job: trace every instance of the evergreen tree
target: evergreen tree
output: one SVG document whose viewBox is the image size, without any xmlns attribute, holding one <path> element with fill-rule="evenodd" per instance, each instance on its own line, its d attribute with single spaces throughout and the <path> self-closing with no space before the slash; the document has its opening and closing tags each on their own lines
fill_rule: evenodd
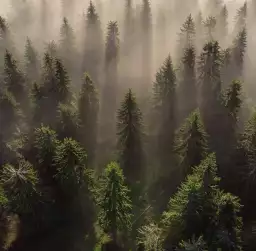
<svg viewBox="0 0 256 251">
<path fill-rule="evenodd" d="M 29 108 L 29 104 L 27 99 L 28 89 L 27 91 L 27 86 L 25 84 L 25 80 L 24 76 L 20 70 L 18 68 L 17 62 L 9 51 L 6 51 L 5 56 L 5 65 L 3 77 L 4 77 L 4 83 L 8 91 L 12 93 L 17 102 L 21 105 L 21 107 L 25 112 Z"/>
<path fill-rule="evenodd" d="M 195 59 L 196 55 L 195 54 L 195 50 L 193 46 L 192 46 L 185 49 L 184 54 L 182 61 L 181 77 L 178 90 L 179 94 L 179 121 L 183 121 L 191 112 L 197 108 L 197 95 L 196 78 Z"/>
<path fill-rule="evenodd" d="M 203 47 L 204 39 L 204 27 L 202 13 L 200 10 L 195 19 L 196 40 L 196 51 L 201 51 L 202 47 Z"/>
<path fill-rule="evenodd" d="M 247 44 L 247 33 L 246 28 L 243 28 L 239 33 L 233 43 L 232 54 L 232 58 L 234 75 L 233 78 L 241 78 L 243 74 L 244 58 L 246 50 Z"/>
<path fill-rule="evenodd" d="M 68 21 L 66 17 L 64 17 L 62 27 L 61 25 L 60 34 L 60 48 L 59 52 L 65 66 L 71 77 L 72 76 L 73 77 L 75 72 L 73 71 L 75 70 L 74 66 L 74 62 L 76 58 L 75 41 L 75 37 L 74 32 Z"/>
<path fill-rule="evenodd" d="M 96 150 L 97 137 L 98 125 L 98 119 L 99 105 L 98 94 L 94 86 L 94 84 L 88 75 L 85 75 L 83 83 L 81 89 L 78 102 L 78 117 L 80 126 L 79 131 L 80 129 L 79 135 L 80 141 L 87 153 L 88 157 L 88 165 L 90 169 L 94 165 Z"/>
<path fill-rule="evenodd" d="M 227 7 L 228 6 L 224 5 L 221 10 L 217 18 L 217 37 L 220 42 L 220 44 L 225 44 L 227 35 L 228 35 L 228 12 Z"/>
<path fill-rule="evenodd" d="M 0 93 L 0 112 L 1 116 L 0 117 L 0 121 L 1 129 L 0 134 L 3 141 L 9 140 L 13 135 L 17 129 L 17 128 L 22 117 L 22 112 L 21 114 L 20 108 L 14 97 L 11 93 L 7 91 L 4 91 Z M 3 149 L 1 147 L 1 153 Z"/>
<path fill-rule="evenodd" d="M 211 154 L 194 169 L 192 174 L 188 176 L 187 180 L 182 185 L 174 197 L 170 199 L 168 210 L 163 214 L 163 218 L 165 241 L 166 248 L 170 247 L 170 243 L 177 244 L 182 240 L 187 240 L 193 237 L 198 238 L 201 236 L 204 239 L 209 250 L 218 250 L 218 248 L 229 250 L 240 250 L 241 246 L 241 219 L 239 216 L 240 206 L 238 198 L 237 198 L 230 194 L 222 192 L 218 187 L 219 179 L 217 176 L 217 168 L 215 154 Z M 227 216 L 223 218 L 224 214 Z"/>
<path fill-rule="evenodd" d="M 27 40 L 25 48 L 25 74 L 26 78 L 31 85 L 34 82 L 38 82 L 40 74 L 40 62 L 37 53 L 34 48 L 30 39 L 28 37 Z"/>
<path fill-rule="evenodd" d="M 188 48 L 194 46 L 195 42 L 195 24 L 191 14 L 190 14 L 182 26 L 180 30 L 178 45 L 179 50 L 178 48 L 179 53 L 178 58 L 182 57 L 182 53 Z"/>
<path fill-rule="evenodd" d="M 205 127 L 206 131 L 210 136 L 210 148 L 219 149 L 221 148 L 223 142 L 222 142 L 220 137 L 222 130 L 222 124 L 216 125 L 215 121 L 222 121 L 223 115 L 222 102 L 220 94 L 221 90 L 221 84 L 220 71 L 221 61 L 220 48 L 218 42 L 214 41 L 206 44 L 200 56 L 199 63 L 199 78 L 201 93 L 200 111 Z"/>
<path fill-rule="evenodd" d="M 77 139 L 78 123 L 77 115 L 75 109 L 70 105 L 68 105 L 60 104 L 58 109 L 57 118 L 57 124 L 56 126 L 58 134 L 60 139 L 69 138 Z"/>
<path fill-rule="evenodd" d="M 206 34 L 207 40 L 212 41 L 214 38 L 215 40 L 216 24 L 217 22 L 215 17 L 211 16 L 209 16 L 204 22 L 204 26 L 206 30 Z"/>
<path fill-rule="evenodd" d="M 142 176 L 144 163 L 144 158 L 143 143 L 142 134 L 143 136 L 142 127 L 142 115 L 140 109 L 139 109 L 134 95 L 130 89 L 124 99 L 118 112 L 117 120 L 118 119 L 117 125 L 118 145 L 120 165 L 123 170 L 128 183 L 130 185 L 142 180 Z"/>
<path fill-rule="evenodd" d="M 106 44 L 105 59 L 105 84 L 103 88 L 102 95 L 101 116 L 100 139 L 104 144 L 108 144 L 108 148 L 114 147 L 115 129 L 115 116 L 117 108 L 118 83 L 118 70 L 119 48 L 119 34 L 118 29 L 117 22 L 110 22 L 108 25 L 108 31 Z"/>
<path fill-rule="evenodd" d="M 177 107 L 176 102 L 176 76 L 175 72 L 173 68 L 172 61 L 169 55 L 160 69 L 156 75 L 156 79 L 154 83 L 153 91 L 154 99 L 154 111 L 155 115 L 154 120 L 157 124 L 155 124 L 156 153 L 158 157 L 160 163 L 159 164 L 164 172 L 169 168 L 172 162 L 172 154 L 174 137 L 176 126 L 176 111 Z"/>
<path fill-rule="evenodd" d="M 236 21 L 234 29 L 234 33 L 235 37 L 240 32 L 242 32 L 240 31 L 246 27 L 247 9 L 247 2 L 245 1 L 244 5 L 237 10 Z"/>
<path fill-rule="evenodd" d="M 182 176 L 183 178 L 192 172 L 191 168 L 199 165 L 201 161 L 205 158 L 208 150 L 207 140 L 207 136 L 202 123 L 199 112 L 195 111 L 187 118 L 184 124 L 179 131 L 176 138 L 175 145 L 175 150 L 179 156 L 180 162 L 180 166 L 182 169 Z"/>
<path fill-rule="evenodd" d="M 100 225 L 104 231 L 110 235 L 115 244 L 118 242 L 118 234 L 121 233 L 127 237 L 127 233 L 131 226 L 131 217 L 132 205 L 131 201 L 129 197 L 129 189 L 125 186 L 125 182 L 123 174 L 121 169 L 116 162 L 112 162 L 105 169 L 103 178 L 101 182 L 97 203 L 99 210 L 99 221 Z"/>
<path fill-rule="evenodd" d="M 100 82 L 99 75 L 101 70 L 103 58 L 102 57 L 104 44 L 103 39 L 100 20 L 95 8 L 94 4 L 90 1 L 87 11 L 86 19 L 85 32 L 84 44 L 83 67 L 83 72 L 88 72 L 94 81 L 99 85 L 99 80 Z"/>
</svg>

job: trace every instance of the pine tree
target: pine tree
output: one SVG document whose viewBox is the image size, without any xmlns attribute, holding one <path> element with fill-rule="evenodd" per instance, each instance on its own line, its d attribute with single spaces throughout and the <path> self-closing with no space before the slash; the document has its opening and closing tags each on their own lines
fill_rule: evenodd
<svg viewBox="0 0 256 251">
<path fill-rule="evenodd" d="M 246 28 L 243 28 L 238 34 L 234 41 L 233 42 L 232 54 L 233 70 L 235 72 L 233 77 L 234 79 L 242 77 L 243 73 L 244 58 L 246 50 L 247 44 L 247 33 Z"/>
<path fill-rule="evenodd" d="M 59 52 L 60 56 L 63 60 L 63 63 L 65 67 L 71 76 L 73 77 L 75 68 L 74 67 L 74 62 L 76 58 L 75 41 L 75 37 L 74 32 L 68 21 L 68 20 L 65 16 L 60 30 L 60 48 Z"/>
<path fill-rule="evenodd" d="M 217 22 L 215 17 L 211 16 L 209 16 L 204 22 L 204 28 L 205 26 L 207 40 L 211 41 L 215 39 L 216 25 Z"/>
<path fill-rule="evenodd" d="M 95 89 L 94 84 L 88 75 L 85 75 L 83 83 L 81 89 L 78 102 L 78 116 L 80 128 L 79 136 L 81 144 L 82 144 L 86 151 L 88 156 L 88 165 L 90 169 L 94 165 L 96 150 L 97 137 L 98 125 L 98 121 L 99 103 L 97 90 Z"/>
<path fill-rule="evenodd" d="M 221 135 L 222 127 L 221 122 L 217 127 L 215 121 L 222 121 L 223 115 L 221 95 L 221 84 L 220 71 L 221 61 L 220 48 L 218 42 L 213 42 L 206 43 L 200 57 L 199 62 L 199 76 L 200 90 L 201 94 L 200 111 L 205 127 L 206 131 L 210 136 L 210 148 L 214 148 L 216 150 L 220 148 L 222 144 L 220 136 Z"/>
<path fill-rule="evenodd" d="M 21 106 L 21 108 L 26 112 L 29 107 L 29 103 L 27 99 L 27 96 L 28 92 L 27 87 L 25 84 L 25 79 L 23 74 L 18 68 L 16 60 L 13 58 L 12 54 L 8 51 L 6 51 L 5 56 L 5 65 L 3 77 L 4 77 L 4 82 L 5 86 L 9 92 L 11 92 L 16 100 Z"/>
<path fill-rule="evenodd" d="M 39 81 L 40 71 L 40 63 L 37 52 L 35 50 L 30 39 L 28 37 L 27 40 L 25 48 L 25 74 L 26 78 L 30 84 L 34 83 Z"/>
<path fill-rule="evenodd" d="M 216 31 L 217 29 L 217 35 L 218 39 L 220 42 L 220 44 L 225 44 L 227 35 L 228 35 L 228 12 L 227 7 L 228 6 L 224 5 L 221 10 L 217 18 L 217 25 Z"/>
<path fill-rule="evenodd" d="M 105 84 L 103 88 L 102 94 L 101 119 L 101 126 L 100 131 L 101 139 L 104 143 L 108 143 L 110 148 L 114 146 L 115 130 L 115 116 L 117 108 L 118 83 L 118 70 L 119 48 L 119 34 L 118 29 L 117 22 L 110 22 L 108 25 L 108 31 L 106 44 L 105 59 Z"/>
<path fill-rule="evenodd" d="M 234 29 L 234 34 L 236 37 L 238 33 L 242 31 L 246 26 L 247 10 L 247 2 L 245 1 L 244 5 L 237 10 L 236 21 Z"/>
<path fill-rule="evenodd" d="M 4 92 L 0 92 L 0 115 L 1 113 L 0 120 L 1 130 L 0 134 L 2 139 L 5 141 L 10 139 L 13 135 L 15 131 L 16 131 L 20 121 L 22 118 L 22 114 L 20 110 L 20 108 L 14 97 L 11 92 L 6 91 L 2 91 Z"/>
<path fill-rule="evenodd" d="M 173 68 L 172 61 L 169 55 L 160 69 L 156 75 L 156 79 L 154 83 L 153 91 L 154 99 L 154 111 L 155 115 L 154 120 L 158 124 L 155 124 L 156 149 L 159 160 L 159 164 L 164 172 L 166 172 L 166 168 L 170 169 L 169 168 L 172 162 L 172 149 L 174 138 L 175 131 L 176 127 L 176 111 L 177 107 L 176 100 L 176 76 L 175 72 Z"/>
<path fill-rule="evenodd" d="M 142 125 L 142 115 L 140 109 L 139 109 L 134 95 L 130 89 L 124 99 L 118 112 L 117 121 L 118 119 L 117 126 L 118 143 L 119 157 L 120 165 L 123 170 L 128 183 L 130 185 L 142 180 L 142 176 L 144 163 L 143 138 Z"/>
<path fill-rule="evenodd" d="M 91 0 L 87 10 L 85 29 L 84 47 L 83 64 L 83 73 L 88 72 L 94 81 L 99 85 L 99 75 L 102 65 L 103 58 L 102 57 L 104 44 L 103 39 L 100 20 L 95 8 L 95 7 Z"/>
<path fill-rule="evenodd" d="M 180 129 L 176 137 L 175 146 L 176 151 L 179 156 L 180 162 L 180 166 L 182 169 L 182 176 L 183 178 L 190 174 L 191 174 L 192 168 L 200 164 L 200 163 L 206 156 L 208 149 L 207 140 L 207 136 L 203 126 L 199 112 L 195 111 L 187 118 L 184 124 Z"/>
<path fill-rule="evenodd" d="M 69 102 L 71 98 L 70 84 L 70 80 L 67 72 L 61 61 L 58 59 L 56 59 L 55 62 L 55 74 L 56 84 L 55 88 L 56 88 L 55 98 L 58 103 L 62 103 L 64 104 Z"/>
<path fill-rule="evenodd" d="M 78 120 L 77 116 L 76 111 L 71 105 L 68 105 L 60 104 L 58 109 L 57 118 L 57 124 L 56 126 L 58 134 L 60 139 L 69 138 L 77 139 L 78 124 Z"/>
<path fill-rule="evenodd" d="M 112 240 L 117 244 L 118 238 L 118 234 L 121 233 L 127 237 L 127 233 L 131 226 L 131 217 L 132 205 L 131 201 L 129 197 L 129 189 L 125 186 L 125 182 L 122 170 L 117 163 L 113 162 L 106 167 L 101 183 L 98 197 L 97 204 L 99 208 L 99 221 L 100 225 L 105 232 L 111 235 Z"/>
<path fill-rule="evenodd" d="M 184 54 L 182 61 L 181 77 L 178 90 L 179 94 L 179 121 L 183 121 L 192 111 L 196 109 L 198 105 L 197 98 L 196 74 L 195 64 L 195 48 L 192 46 L 185 49 Z"/>
<path fill-rule="evenodd" d="M 182 57 L 182 53 L 188 48 L 194 46 L 195 42 L 195 24 L 191 14 L 190 14 L 182 26 L 180 30 L 178 45 L 179 50 L 178 48 L 179 53 L 178 58 Z"/>
<path fill-rule="evenodd" d="M 229 244 L 233 245 L 234 249 L 230 250 L 239 250 L 241 247 L 241 219 L 239 216 L 240 207 L 239 199 L 230 194 L 223 192 L 218 188 L 219 180 L 217 173 L 216 157 L 212 154 L 211 154 L 196 167 L 193 172 L 182 185 L 174 197 L 169 200 L 168 210 L 164 212 L 162 221 L 164 225 L 165 244 L 166 248 L 170 247 L 170 243 L 177 244 L 182 240 L 188 240 L 194 237 L 199 239 L 200 235 L 204 239 L 209 250 L 218 250 L 218 248 L 223 248 L 228 251 L 230 247 Z"/>
</svg>

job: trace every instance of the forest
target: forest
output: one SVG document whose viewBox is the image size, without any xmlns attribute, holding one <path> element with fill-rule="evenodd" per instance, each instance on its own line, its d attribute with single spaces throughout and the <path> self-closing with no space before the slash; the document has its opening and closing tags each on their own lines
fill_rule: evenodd
<svg viewBox="0 0 256 251">
<path fill-rule="evenodd" d="M 256 12 L 256 1 L 194 0 L 94 0 L 1 0 L 0 10 L 0 251 L 192 251 L 256 251 L 256 82 L 255 32 Z"/>
</svg>

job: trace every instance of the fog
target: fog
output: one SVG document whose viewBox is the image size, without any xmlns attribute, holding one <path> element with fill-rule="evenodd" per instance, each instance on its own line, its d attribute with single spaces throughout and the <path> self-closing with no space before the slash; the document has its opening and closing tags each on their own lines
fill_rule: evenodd
<svg viewBox="0 0 256 251">
<path fill-rule="evenodd" d="M 60 28 L 63 21 L 63 17 L 66 16 L 75 33 L 76 48 L 79 55 L 81 53 L 83 42 L 83 37 L 86 36 L 84 29 L 85 15 L 89 4 L 89 0 L 75 0 L 65 8 L 60 0 L 1 0 L 0 9 L 0 15 L 5 17 L 10 28 L 15 45 L 21 56 L 24 52 L 24 48 L 27 37 L 30 38 L 35 48 L 39 51 L 41 56 L 44 51 L 46 43 L 53 40 L 58 44 L 60 37 Z M 208 16 L 212 14 L 209 8 L 209 1 L 205 0 L 199 0 L 198 4 L 190 5 L 186 6 L 186 3 L 193 3 L 190 1 L 181 1 L 151 0 L 152 28 L 152 42 L 150 52 L 150 80 L 152 82 L 154 75 L 166 56 L 170 53 L 174 60 L 177 61 L 176 52 L 178 37 L 182 23 L 191 12 L 194 19 L 201 10 L 204 20 Z M 93 0 L 100 20 L 104 38 L 106 37 L 107 25 L 109 21 L 117 21 L 119 29 L 121 43 L 120 48 L 119 74 L 125 78 L 125 75 L 142 76 L 140 62 L 143 58 L 135 57 L 132 61 L 122 54 L 122 47 L 124 40 L 124 27 L 125 7 L 126 1 L 114 0 Z M 244 75 L 246 81 L 251 82 L 254 77 L 253 69 L 255 60 L 253 50 L 255 43 L 254 39 L 253 24 L 254 19 L 252 17 L 249 6 L 249 10 L 247 27 L 248 31 L 248 40 L 247 55 L 245 63 L 247 66 Z M 227 5 L 228 11 L 228 24 L 229 32 L 227 37 L 225 43 L 220 45 L 225 49 L 232 44 L 234 20 L 238 9 L 244 4 L 244 0 L 227 0 L 222 3 Z M 132 45 L 132 54 L 139 55 L 141 50 L 141 34 L 137 33 L 137 42 Z M 142 0 L 133 0 L 134 15 L 138 15 L 140 7 L 142 6 Z M 46 29 L 42 31 L 42 15 L 45 15 L 45 25 Z M 164 25 L 160 27 L 161 18 L 164 19 Z M 185 3 L 178 6 L 177 3 Z M 248 4 L 252 4 L 249 0 Z M 197 0 L 192 2 L 197 3 Z"/>
</svg>

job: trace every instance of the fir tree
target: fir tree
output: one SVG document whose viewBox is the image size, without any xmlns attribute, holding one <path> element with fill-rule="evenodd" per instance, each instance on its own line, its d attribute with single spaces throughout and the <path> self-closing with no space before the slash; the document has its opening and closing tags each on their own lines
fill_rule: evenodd
<svg viewBox="0 0 256 251">
<path fill-rule="evenodd" d="M 68 21 L 66 17 L 64 17 L 62 27 L 61 25 L 60 34 L 60 50 L 59 52 L 65 66 L 65 67 L 71 76 L 73 77 L 74 71 L 74 62 L 76 57 L 75 44 L 75 37 L 74 32 Z"/>
<path fill-rule="evenodd" d="M 209 250 L 217 250 L 219 247 L 228 250 L 228 246 L 231 242 L 234 248 L 230 250 L 239 250 L 241 247 L 241 219 L 239 216 L 240 207 L 239 200 L 235 197 L 227 193 L 222 192 L 218 187 L 219 179 L 217 175 L 217 168 L 215 154 L 211 154 L 196 167 L 193 172 L 182 185 L 174 197 L 170 199 L 168 209 L 163 215 L 164 232 L 166 237 L 166 247 L 169 247 L 169 243 L 175 244 L 181 241 L 190 239 L 194 236 L 196 238 L 203 237 Z M 229 217 L 228 217 L 222 222 L 223 218 L 221 217 L 228 212 Z M 226 239 L 222 238 L 226 235 Z"/>
<path fill-rule="evenodd" d="M 206 156 L 208 148 L 207 141 L 207 136 L 202 123 L 199 112 L 195 111 L 187 118 L 184 124 L 179 131 L 176 138 L 175 145 L 175 149 L 179 157 L 180 161 L 180 165 L 182 169 L 182 177 L 186 177 L 189 174 L 191 174 L 192 168 L 200 164 L 200 163 Z"/>
<path fill-rule="evenodd" d="M 178 92 L 179 90 L 179 121 L 181 121 L 187 117 L 191 112 L 197 108 L 197 95 L 196 78 L 195 59 L 196 55 L 195 54 L 195 50 L 193 46 L 186 48 L 184 54 L 182 61 L 181 79 L 180 80 L 179 87 Z"/>
<path fill-rule="evenodd" d="M 201 94 L 200 110 L 205 127 L 207 132 L 211 138 L 210 146 L 216 149 L 220 149 L 217 147 L 221 147 L 222 143 L 220 138 L 221 128 L 221 123 L 218 127 L 214 121 L 221 121 L 222 115 L 223 117 L 222 103 L 220 94 L 221 90 L 221 84 L 220 71 L 221 61 L 220 48 L 218 42 L 210 42 L 205 45 L 200 57 L 199 62 L 199 80 L 200 84 Z"/>
<path fill-rule="evenodd" d="M 212 41 L 215 37 L 216 27 L 216 22 L 217 22 L 215 17 L 211 16 L 209 16 L 204 22 L 204 26 L 206 30 L 206 32 L 207 40 L 208 40 Z"/>
<path fill-rule="evenodd" d="M 228 12 L 227 7 L 228 6 L 224 5 L 221 10 L 218 16 L 217 21 L 217 25 L 216 31 L 217 29 L 217 34 L 218 40 L 219 40 L 221 44 L 225 44 L 227 35 L 228 35 Z"/>
<path fill-rule="evenodd" d="M 77 115 L 75 109 L 70 105 L 68 105 L 60 104 L 58 109 L 57 118 L 57 124 L 56 126 L 58 134 L 60 139 L 69 138 L 77 139 L 78 123 Z"/>
<path fill-rule="evenodd" d="M 131 217 L 132 205 L 131 201 L 129 197 L 129 189 L 125 186 L 125 182 L 123 174 L 121 169 L 116 162 L 112 162 L 105 169 L 103 178 L 101 184 L 97 204 L 99 208 L 99 222 L 103 230 L 110 235 L 115 244 L 118 240 L 118 234 L 121 233 L 127 236 L 127 232 L 131 226 Z"/>
<path fill-rule="evenodd" d="M 38 82 L 40 73 L 39 74 L 40 68 L 40 62 L 37 53 L 34 48 L 30 39 L 28 37 L 27 40 L 25 48 L 25 60 L 26 58 L 25 65 L 25 74 L 26 78 L 31 85 L 34 82 Z"/>
<path fill-rule="evenodd" d="M 79 137 L 81 143 L 85 149 L 88 155 L 88 163 L 89 169 L 94 164 L 96 151 L 97 134 L 98 128 L 98 119 L 99 105 L 98 94 L 96 90 L 92 81 L 88 75 L 85 75 L 83 83 L 81 89 L 78 102 L 78 117 L 80 126 L 79 131 L 80 129 Z"/>
<path fill-rule="evenodd" d="M 139 109 L 134 95 L 130 89 L 124 99 L 118 112 L 117 120 L 118 119 L 117 125 L 118 145 L 120 165 L 124 172 L 124 174 L 127 179 L 128 184 L 133 184 L 138 181 L 142 180 L 142 176 L 144 163 L 144 155 L 142 137 L 142 115 L 140 109 Z"/>
<path fill-rule="evenodd" d="M 180 30 L 179 40 L 178 44 L 179 48 L 179 52 L 180 52 L 178 56 L 182 58 L 181 54 L 182 56 L 183 51 L 190 47 L 194 46 L 195 40 L 195 24 L 191 14 L 190 14 L 182 26 Z"/>
<path fill-rule="evenodd" d="M 243 28 L 239 33 L 236 38 L 233 42 L 232 56 L 233 68 L 234 68 L 233 70 L 235 73 L 233 77 L 234 78 L 241 78 L 243 74 L 244 58 L 246 50 L 247 44 L 247 33 L 246 28 Z"/>
<path fill-rule="evenodd" d="M 110 22 L 108 25 L 108 31 L 106 44 L 105 59 L 105 84 L 103 88 L 102 99 L 101 120 L 101 124 L 100 133 L 102 141 L 111 145 L 110 148 L 114 146 L 114 141 L 113 141 L 115 133 L 115 112 L 117 109 L 118 80 L 118 69 L 119 47 L 119 34 L 118 29 L 117 22 Z"/>
<path fill-rule="evenodd" d="M 62 63 L 59 59 L 56 59 L 55 62 L 55 74 L 56 84 L 55 88 L 56 88 L 55 98 L 58 103 L 67 103 L 69 102 L 71 98 L 70 85 L 70 80 L 66 70 Z"/>
<path fill-rule="evenodd" d="M 172 162 L 172 149 L 174 138 L 175 131 L 176 127 L 176 111 L 177 107 L 176 100 L 176 76 L 175 72 L 173 68 L 172 61 L 169 55 L 156 75 L 156 79 L 154 83 L 153 91 L 154 99 L 154 112 L 156 117 L 153 120 L 158 122 L 155 126 L 156 148 L 157 153 L 156 153 L 159 157 L 159 164 L 164 171 L 167 168 L 169 168 Z"/>
<path fill-rule="evenodd" d="M 235 36 L 241 32 L 241 30 L 245 28 L 246 26 L 247 10 L 247 2 L 245 1 L 244 5 L 237 10 L 236 21 L 234 29 L 234 32 Z"/>
<path fill-rule="evenodd" d="M 27 86 L 25 84 L 25 80 L 24 76 L 20 70 L 18 68 L 17 62 L 9 51 L 6 51 L 5 58 L 4 79 L 4 83 L 8 91 L 12 93 L 16 100 L 21 106 L 21 107 L 25 112 L 29 108 L 29 104 L 27 99 L 28 89 L 27 91 Z"/>
<path fill-rule="evenodd" d="M 87 11 L 86 17 L 85 32 L 84 44 L 83 67 L 83 72 L 88 72 L 94 81 L 96 81 L 96 84 L 99 84 L 100 78 L 99 80 L 99 75 L 102 65 L 103 58 L 102 57 L 104 44 L 103 39 L 100 20 L 95 8 L 94 4 L 90 1 Z"/>
</svg>

